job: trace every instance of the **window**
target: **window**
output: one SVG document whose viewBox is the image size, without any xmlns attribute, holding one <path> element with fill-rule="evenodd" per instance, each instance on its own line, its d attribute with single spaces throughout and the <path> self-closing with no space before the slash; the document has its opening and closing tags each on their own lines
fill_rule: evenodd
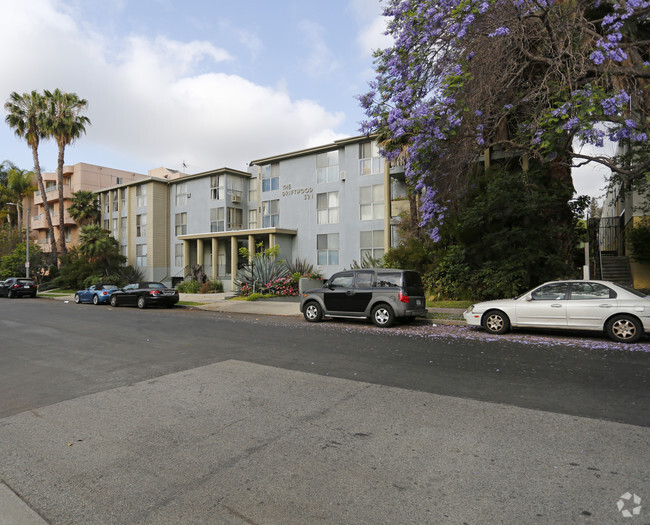
<svg viewBox="0 0 650 525">
<path fill-rule="evenodd" d="M 109 203 L 109 198 L 108 193 L 106 194 L 104 194 L 103 203 L 103 207 L 104 213 L 105 215 L 109 214 L 110 210 Z"/>
<path fill-rule="evenodd" d="M 136 244 L 136 266 L 147 267 L 147 244 Z"/>
<path fill-rule="evenodd" d="M 384 230 L 373 230 L 371 231 L 360 231 L 360 260 L 362 261 L 367 257 L 371 257 L 374 259 L 382 258 L 384 254 Z"/>
<path fill-rule="evenodd" d="M 218 232 L 225 231 L 224 208 L 211 208 L 210 211 L 210 232 Z"/>
<path fill-rule="evenodd" d="M 279 199 L 274 200 L 266 201 L 262 201 L 262 227 L 265 228 L 278 226 L 279 220 Z"/>
<path fill-rule="evenodd" d="M 338 150 L 316 155 L 316 163 L 317 183 L 334 182 L 339 180 L 339 170 L 338 166 L 339 162 L 339 157 Z"/>
<path fill-rule="evenodd" d="M 120 191 L 120 197 L 122 210 L 126 210 L 126 188 L 121 188 Z"/>
<path fill-rule="evenodd" d="M 71 242 L 71 230 L 69 227 L 65 227 L 64 230 L 64 236 L 65 240 L 67 243 Z"/>
<path fill-rule="evenodd" d="M 338 192 L 331 192 L 327 193 L 323 193 L 317 194 L 317 224 L 335 224 L 339 222 L 339 203 Z"/>
<path fill-rule="evenodd" d="M 239 208 L 234 208 L 231 207 L 227 208 L 228 222 L 228 230 L 239 230 L 243 229 L 243 210 Z"/>
<path fill-rule="evenodd" d="M 367 142 L 359 145 L 359 158 L 360 174 L 362 175 L 383 174 L 384 168 L 384 160 L 380 155 L 378 145 L 374 142 Z"/>
<path fill-rule="evenodd" d="M 176 243 L 175 246 L 175 266 L 178 267 L 183 267 L 184 265 L 184 243 Z"/>
<path fill-rule="evenodd" d="M 220 200 L 225 198 L 225 175 L 212 175 L 210 178 L 210 200 Z"/>
<path fill-rule="evenodd" d="M 266 192 L 280 189 L 279 188 L 279 166 L 278 162 L 273 164 L 267 165 L 262 167 L 262 192 Z"/>
<path fill-rule="evenodd" d="M 258 227 L 257 216 L 257 210 L 249 210 L 248 215 L 248 228 L 250 229 L 254 229 Z"/>
<path fill-rule="evenodd" d="M 146 206 L 146 186 L 142 185 L 140 185 L 136 187 L 136 203 L 137 207 L 141 208 Z"/>
<path fill-rule="evenodd" d="M 571 293 L 570 300 L 592 300 L 615 299 L 617 296 L 616 292 L 604 285 L 598 283 L 584 282 L 573 282 L 571 288 Z"/>
<path fill-rule="evenodd" d="M 53 191 L 57 190 L 56 181 L 45 181 L 45 186 L 46 192 Z"/>
<path fill-rule="evenodd" d="M 257 179 L 252 179 L 249 181 L 248 200 L 250 202 L 256 202 L 257 200 Z"/>
<path fill-rule="evenodd" d="M 187 205 L 187 183 L 179 183 L 175 185 L 175 206 L 183 206 Z"/>
<path fill-rule="evenodd" d="M 369 220 L 384 219 L 384 184 L 379 184 L 377 185 L 361 187 L 360 190 L 360 220 L 364 221 Z"/>
<path fill-rule="evenodd" d="M 531 296 L 533 300 L 562 300 L 566 299 L 568 288 L 568 283 L 552 283 L 547 285 L 543 286 L 532 292 Z"/>
<path fill-rule="evenodd" d="M 107 217 L 105 220 L 104 218 L 104 224 L 103 229 L 108 230 L 109 230 L 110 226 L 110 221 Z"/>
<path fill-rule="evenodd" d="M 127 217 L 121 217 L 120 219 L 120 223 L 121 237 L 122 241 L 126 241 L 127 239 Z"/>
<path fill-rule="evenodd" d="M 117 213 L 119 204 L 118 197 L 118 190 L 112 190 L 111 193 L 112 207 L 112 211 Z"/>
<path fill-rule="evenodd" d="M 338 274 L 331 279 L 328 283 L 331 288 L 352 288 L 354 281 L 354 273 L 350 272 L 351 273 Z"/>
<path fill-rule="evenodd" d="M 184 235 L 187 233 L 187 213 L 176 213 L 175 216 L 175 236 Z"/>
<path fill-rule="evenodd" d="M 127 245 L 123 244 L 121 245 L 120 246 L 120 254 L 126 258 L 128 255 L 128 249 Z"/>
<path fill-rule="evenodd" d="M 339 265 L 339 234 L 319 234 L 317 237 L 317 259 L 318 265 L 324 266 L 327 265 Z"/>
<path fill-rule="evenodd" d="M 136 216 L 136 237 L 146 237 L 146 232 L 147 218 L 146 214 L 140 214 Z"/>
<path fill-rule="evenodd" d="M 116 240 L 118 237 L 118 220 L 117 218 L 113 218 L 112 221 L 112 229 L 111 231 L 112 235 Z"/>
</svg>

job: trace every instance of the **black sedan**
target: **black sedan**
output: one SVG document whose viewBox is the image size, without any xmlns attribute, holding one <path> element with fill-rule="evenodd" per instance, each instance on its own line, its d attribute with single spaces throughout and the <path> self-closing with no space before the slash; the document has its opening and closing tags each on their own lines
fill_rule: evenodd
<svg viewBox="0 0 650 525">
<path fill-rule="evenodd" d="M 12 277 L 0 283 L 0 296 L 4 296 L 10 298 L 25 296 L 36 297 L 37 293 L 37 285 L 32 278 L 20 278 Z"/>
<path fill-rule="evenodd" d="M 179 300 L 179 295 L 177 290 L 172 288 L 168 288 L 163 284 L 159 282 L 140 282 L 127 285 L 121 289 L 113 291 L 110 297 L 110 306 L 115 307 L 122 305 L 135 305 L 142 309 L 148 306 L 165 306 L 169 308 L 173 307 Z"/>
</svg>

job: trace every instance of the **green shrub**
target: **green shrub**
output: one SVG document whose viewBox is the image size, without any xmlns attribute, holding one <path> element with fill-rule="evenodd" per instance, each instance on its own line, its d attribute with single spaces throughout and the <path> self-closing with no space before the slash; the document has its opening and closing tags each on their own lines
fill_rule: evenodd
<svg viewBox="0 0 650 525">
<path fill-rule="evenodd" d="M 190 280 L 188 281 L 184 281 L 178 284 L 177 289 L 179 293 L 190 293 L 194 294 L 199 293 L 201 289 L 201 285 L 198 281 L 194 280 Z"/>
<path fill-rule="evenodd" d="M 627 233 L 627 238 L 631 251 L 631 258 L 635 261 L 644 264 L 650 264 L 650 218 L 645 218 Z"/>
</svg>

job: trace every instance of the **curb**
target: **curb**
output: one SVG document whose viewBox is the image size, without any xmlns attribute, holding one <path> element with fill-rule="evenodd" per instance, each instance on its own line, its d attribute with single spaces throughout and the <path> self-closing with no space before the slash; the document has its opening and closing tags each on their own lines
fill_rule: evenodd
<svg viewBox="0 0 650 525">
<path fill-rule="evenodd" d="M 0 507 L 1 511 L 0 518 L 0 525 L 13 525 L 17 524 L 24 525 L 47 525 L 47 522 L 42 518 L 33 510 L 13 491 L 7 486 L 4 482 L 0 481 Z"/>
</svg>

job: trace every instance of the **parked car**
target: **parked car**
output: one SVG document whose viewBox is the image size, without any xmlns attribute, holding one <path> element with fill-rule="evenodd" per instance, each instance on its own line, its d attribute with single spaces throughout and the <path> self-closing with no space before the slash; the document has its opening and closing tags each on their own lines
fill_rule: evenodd
<svg viewBox="0 0 650 525">
<path fill-rule="evenodd" d="M 24 278 L 12 277 L 0 283 L 0 296 L 11 298 L 19 297 L 23 296 L 36 297 L 37 293 L 37 285 L 33 279 L 29 278 Z"/>
<path fill-rule="evenodd" d="M 412 319 L 419 316 L 425 318 L 427 314 L 425 294 L 419 272 L 395 269 L 361 269 L 336 273 L 320 288 L 303 293 L 300 309 L 305 319 L 310 322 L 318 322 L 324 317 L 370 318 L 377 327 L 387 327 L 392 325 L 396 319 Z"/>
<path fill-rule="evenodd" d="M 74 298 L 74 302 L 78 304 L 81 303 L 92 303 L 96 305 L 102 304 L 106 304 L 109 302 L 112 292 L 120 288 L 114 284 L 105 284 L 101 283 L 92 285 L 84 290 L 76 291 Z"/>
<path fill-rule="evenodd" d="M 603 331 L 613 340 L 618 342 L 633 343 L 639 340 L 644 333 L 650 333 L 650 297 L 640 292 L 608 281 L 575 280 L 548 282 L 518 297 L 511 299 L 482 302 L 470 306 L 463 316 L 469 326 L 481 326 L 491 334 L 502 334 L 513 328 L 529 327 L 594 331 Z"/>
<path fill-rule="evenodd" d="M 163 284 L 159 282 L 139 282 L 128 285 L 121 289 L 116 290 L 111 293 L 110 300 L 110 306 L 115 307 L 122 305 L 136 305 L 142 309 L 148 306 L 165 306 L 169 308 L 174 306 L 179 300 L 179 295 L 177 290 L 172 288 L 168 288 Z"/>
</svg>

